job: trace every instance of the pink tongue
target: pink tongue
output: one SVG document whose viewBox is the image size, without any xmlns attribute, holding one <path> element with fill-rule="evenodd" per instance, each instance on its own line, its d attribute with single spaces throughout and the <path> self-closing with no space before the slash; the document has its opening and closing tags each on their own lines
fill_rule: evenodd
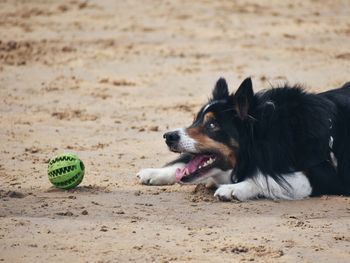
<svg viewBox="0 0 350 263">
<path fill-rule="evenodd" d="M 176 177 L 177 181 L 179 181 L 185 176 L 188 174 L 190 174 L 197 170 L 198 166 L 209 158 L 211 158 L 207 155 L 197 155 L 199 156 L 195 156 L 184 168 L 178 168 L 176 171 Z"/>
<path fill-rule="evenodd" d="M 177 182 L 178 181 L 180 181 L 186 174 L 186 170 L 184 170 L 188 168 L 177 168 L 176 172 L 175 173 Z"/>
</svg>

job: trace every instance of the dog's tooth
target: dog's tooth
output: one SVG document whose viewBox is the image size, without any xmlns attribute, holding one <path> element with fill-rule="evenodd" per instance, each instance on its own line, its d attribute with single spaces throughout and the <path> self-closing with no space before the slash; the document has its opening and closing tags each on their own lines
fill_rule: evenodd
<svg viewBox="0 0 350 263">
<path fill-rule="evenodd" d="M 203 167 L 201 166 L 197 167 L 200 169 Z"/>
</svg>

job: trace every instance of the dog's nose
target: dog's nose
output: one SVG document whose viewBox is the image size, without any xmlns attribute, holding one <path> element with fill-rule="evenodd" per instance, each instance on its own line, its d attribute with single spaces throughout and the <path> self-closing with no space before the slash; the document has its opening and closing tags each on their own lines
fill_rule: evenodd
<svg viewBox="0 0 350 263">
<path fill-rule="evenodd" d="M 165 140 L 167 145 L 169 145 L 169 146 L 173 144 L 174 143 L 178 142 L 180 138 L 178 131 L 174 131 L 172 132 L 168 132 L 163 135 L 163 137 Z"/>
</svg>

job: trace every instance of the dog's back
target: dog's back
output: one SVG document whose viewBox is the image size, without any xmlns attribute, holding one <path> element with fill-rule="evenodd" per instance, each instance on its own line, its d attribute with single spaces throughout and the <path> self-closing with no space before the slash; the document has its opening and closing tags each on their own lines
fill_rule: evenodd
<svg viewBox="0 0 350 263">
<path fill-rule="evenodd" d="M 350 82 L 346 82 L 342 87 L 335 89 L 326 91 L 326 92 L 319 93 L 319 95 L 324 96 L 326 96 L 328 98 L 342 97 L 350 99 Z"/>
</svg>

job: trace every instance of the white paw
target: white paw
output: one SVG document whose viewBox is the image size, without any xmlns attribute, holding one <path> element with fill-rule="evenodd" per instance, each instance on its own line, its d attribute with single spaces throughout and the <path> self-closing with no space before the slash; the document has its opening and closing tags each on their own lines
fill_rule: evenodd
<svg viewBox="0 0 350 263">
<path fill-rule="evenodd" d="M 166 185 L 173 184 L 176 182 L 175 173 L 168 168 L 147 168 L 145 169 L 141 169 L 137 174 L 138 179 L 139 177 L 139 181 L 141 184 L 150 185 Z"/>
<path fill-rule="evenodd" d="M 234 195 L 234 187 L 231 186 L 233 185 L 221 185 L 215 192 L 214 196 L 218 198 L 221 201 L 229 201 L 233 199 Z"/>
<path fill-rule="evenodd" d="M 137 174 L 138 179 L 139 177 L 139 182 L 142 184 L 150 185 L 154 184 L 155 179 L 156 181 L 157 174 L 157 170 L 159 169 L 149 168 L 144 168 L 146 169 L 141 169 Z"/>
<path fill-rule="evenodd" d="M 252 198 L 255 194 L 246 182 L 240 182 L 242 183 L 231 184 L 221 185 L 216 191 L 214 195 L 216 197 L 220 200 L 223 201 L 229 201 L 233 199 L 236 199 L 240 201 L 244 201 Z"/>
</svg>

